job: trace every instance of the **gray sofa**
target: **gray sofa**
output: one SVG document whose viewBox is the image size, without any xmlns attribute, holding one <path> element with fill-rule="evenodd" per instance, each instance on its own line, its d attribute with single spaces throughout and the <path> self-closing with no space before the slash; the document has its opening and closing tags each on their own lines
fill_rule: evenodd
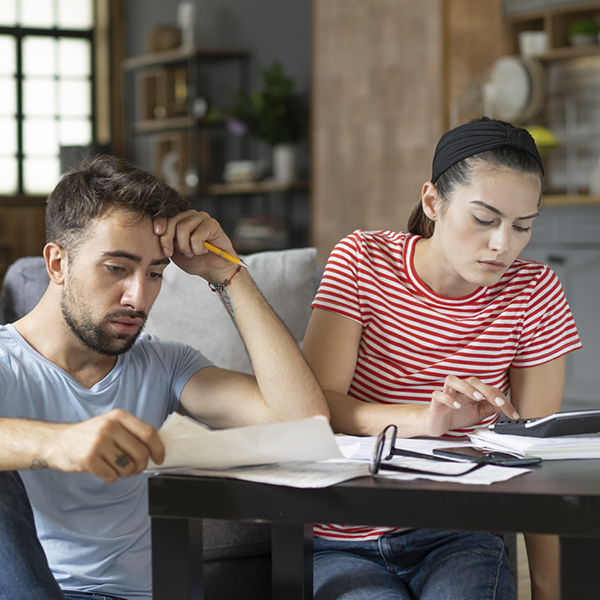
<svg viewBox="0 0 600 600">
<path fill-rule="evenodd" d="M 187 275 L 172 265 L 165 270 L 163 287 L 147 321 L 146 331 L 164 338 L 174 339 L 194 345 L 219 366 L 251 373 L 251 367 L 242 343 L 230 319 L 216 294 L 211 291 L 203 280 Z M 270 597 L 270 525 L 205 519 L 203 526 L 205 599 L 210 600 L 240 599 L 257 600 Z M 316 254 L 315 248 L 259 253 L 245 258 L 253 276 L 266 298 L 299 342 L 302 338 L 310 315 L 310 304 L 315 292 Z M 29 257 L 17 260 L 7 270 L 0 300 L 0 318 L 3 323 L 13 322 L 31 310 L 42 296 L 48 281 L 43 257 Z"/>
</svg>

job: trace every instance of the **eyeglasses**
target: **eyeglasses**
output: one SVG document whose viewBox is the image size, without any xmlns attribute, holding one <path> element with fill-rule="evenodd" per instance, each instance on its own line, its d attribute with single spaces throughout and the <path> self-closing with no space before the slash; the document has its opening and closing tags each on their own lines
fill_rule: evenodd
<svg viewBox="0 0 600 600">
<path fill-rule="evenodd" d="M 459 473 L 441 473 L 437 471 L 430 471 L 396 465 L 383 462 L 392 459 L 394 455 L 408 457 L 425 459 L 440 462 L 450 462 L 456 464 L 456 461 L 437 456 L 400 449 L 395 447 L 397 432 L 397 426 L 392 424 L 386 427 L 378 436 L 370 466 L 370 472 L 373 476 L 381 470 L 432 475 L 441 475 L 445 477 L 458 477 L 474 471 L 488 463 L 486 461 L 476 462 L 468 469 Z"/>
</svg>

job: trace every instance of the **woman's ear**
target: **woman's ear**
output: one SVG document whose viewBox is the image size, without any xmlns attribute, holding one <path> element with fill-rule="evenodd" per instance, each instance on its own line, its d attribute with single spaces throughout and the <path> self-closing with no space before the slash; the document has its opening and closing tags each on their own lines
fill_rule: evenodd
<svg viewBox="0 0 600 600">
<path fill-rule="evenodd" d="M 436 221 L 439 200 L 438 199 L 437 189 L 433 183 L 429 181 L 423 185 L 422 194 L 422 206 L 424 214 L 432 221 Z"/>
<path fill-rule="evenodd" d="M 48 243 L 45 247 L 43 253 L 45 259 L 48 275 L 51 281 L 57 285 L 63 285 L 66 278 L 67 265 L 68 263 L 67 256 L 65 250 L 55 243 Z"/>
</svg>

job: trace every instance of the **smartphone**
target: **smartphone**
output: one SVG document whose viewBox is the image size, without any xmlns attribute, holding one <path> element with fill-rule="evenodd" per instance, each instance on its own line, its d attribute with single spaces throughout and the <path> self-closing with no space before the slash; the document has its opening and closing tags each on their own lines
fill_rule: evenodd
<svg viewBox="0 0 600 600">
<path fill-rule="evenodd" d="M 542 458 L 534 457 L 521 457 L 502 452 L 481 450 L 470 446 L 462 446 L 460 447 L 438 448 L 433 450 L 433 454 L 443 457 L 472 462 L 484 461 L 490 464 L 502 466 L 513 466 L 518 467 L 539 464 Z"/>
</svg>

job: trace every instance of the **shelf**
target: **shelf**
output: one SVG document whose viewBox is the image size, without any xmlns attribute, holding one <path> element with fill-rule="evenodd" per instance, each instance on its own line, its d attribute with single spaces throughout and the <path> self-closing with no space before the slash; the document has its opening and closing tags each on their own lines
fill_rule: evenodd
<svg viewBox="0 0 600 600">
<path fill-rule="evenodd" d="M 564 206 L 587 205 L 600 205 L 600 197 L 587 194 L 568 195 L 564 194 L 551 194 L 543 196 L 543 206 Z"/>
<path fill-rule="evenodd" d="M 555 60 L 575 58 L 593 55 L 600 54 L 600 44 L 594 44 L 580 47 L 572 46 L 557 48 L 551 50 L 543 54 L 537 55 L 535 57 L 542 61 L 550 61 Z"/>
<path fill-rule="evenodd" d="M 138 121 L 132 125 L 132 131 L 136 133 L 151 133 L 159 131 L 177 129 L 186 129 L 198 126 L 207 127 L 220 127 L 225 125 L 227 119 L 219 118 L 207 120 L 189 116 L 182 116 L 180 117 L 173 117 L 161 119 Z"/>
<path fill-rule="evenodd" d="M 123 61 L 123 69 L 128 70 L 132 70 L 147 67 L 188 61 L 193 59 L 208 60 L 223 60 L 239 58 L 245 58 L 249 56 L 249 52 L 244 50 L 223 48 L 205 48 L 201 47 L 185 48 L 180 47 L 170 50 L 132 57 Z"/>
<path fill-rule="evenodd" d="M 274 181 L 261 181 L 259 182 L 252 182 L 221 184 L 211 184 L 206 187 L 207 193 L 211 195 L 225 195 L 248 194 L 254 194 L 276 192 L 282 192 L 294 190 L 304 190 L 309 188 L 309 181 L 296 181 L 287 183 L 283 183 Z"/>
</svg>

